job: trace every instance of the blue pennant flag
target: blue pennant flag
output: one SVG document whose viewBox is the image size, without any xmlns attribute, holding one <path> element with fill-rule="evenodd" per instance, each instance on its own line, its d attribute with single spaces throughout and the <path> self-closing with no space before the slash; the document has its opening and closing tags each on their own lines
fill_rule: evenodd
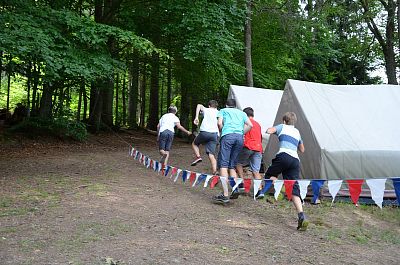
<svg viewBox="0 0 400 265">
<path fill-rule="evenodd" d="M 153 170 L 157 171 L 159 166 L 159 162 L 157 160 L 155 163 L 155 169 Z"/>
<path fill-rule="evenodd" d="M 396 195 L 399 207 L 400 205 L 400 178 L 394 178 L 393 180 L 392 178 L 394 188 L 395 190 Z"/>
<path fill-rule="evenodd" d="M 137 151 L 135 156 L 134 159 L 137 160 L 139 156 L 140 152 Z"/>
<path fill-rule="evenodd" d="M 311 180 L 311 182 L 313 193 L 312 203 L 316 203 L 316 202 L 319 197 L 321 187 L 324 185 L 325 180 L 320 180 L 322 179 L 317 180 L 313 179 L 315 180 Z"/>
<path fill-rule="evenodd" d="M 198 178 L 196 185 L 200 184 L 201 183 L 206 180 L 207 176 L 206 174 L 201 174 Z"/>
<path fill-rule="evenodd" d="M 171 167 L 172 166 L 167 165 L 165 169 L 164 176 L 168 176 L 169 171 Z"/>
<path fill-rule="evenodd" d="M 231 187 L 234 187 L 236 183 L 233 177 L 229 176 L 228 179 L 229 183 Z"/>
<path fill-rule="evenodd" d="M 184 183 L 187 179 L 187 177 L 188 173 L 185 169 L 182 174 L 182 180 Z"/>
<path fill-rule="evenodd" d="M 269 190 L 272 185 L 273 181 L 269 179 L 265 179 L 264 187 L 263 188 L 261 192 L 263 194 L 264 194 Z"/>
</svg>

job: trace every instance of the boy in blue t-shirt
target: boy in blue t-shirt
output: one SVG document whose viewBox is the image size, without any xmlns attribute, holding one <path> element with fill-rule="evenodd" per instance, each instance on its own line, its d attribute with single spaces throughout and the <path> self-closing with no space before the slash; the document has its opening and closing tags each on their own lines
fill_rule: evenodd
<svg viewBox="0 0 400 265">
<path fill-rule="evenodd" d="M 283 123 L 267 129 L 266 133 L 278 135 L 279 141 L 279 150 L 265 174 L 265 178 L 269 178 L 274 181 L 276 180 L 279 174 L 282 174 L 284 180 L 295 180 L 299 179 L 300 169 L 300 163 L 298 153 L 298 151 L 303 153 L 305 149 L 299 131 L 294 126 L 297 120 L 296 114 L 292 112 L 287 112 L 283 117 Z M 292 199 L 294 205 L 298 213 L 298 225 L 297 229 L 300 230 L 305 231 L 309 223 L 304 213 L 301 199 L 299 186 L 297 182 L 296 182 L 293 188 Z"/>
<path fill-rule="evenodd" d="M 220 110 L 217 115 L 218 121 L 218 126 L 221 131 L 220 149 L 218 157 L 218 164 L 220 171 L 220 177 L 224 177 L 226 182 L 222 184 L 223 190 L 223 194 L 218 195 L 213 197 L 213 202 L 226 204 L 229 203 L 229 192 L 227 186 L 227 181 L 229 176 L 237 178 L 235 167 L 237 163 L 238 157 L 243 147 L 243 135 L 249 131 L 253 126 L 250 120 L 244 112 L 236 108 L 236 101 L 233 99 L 228 99 L 226 103 L 226 108 Z"/>
</svg>

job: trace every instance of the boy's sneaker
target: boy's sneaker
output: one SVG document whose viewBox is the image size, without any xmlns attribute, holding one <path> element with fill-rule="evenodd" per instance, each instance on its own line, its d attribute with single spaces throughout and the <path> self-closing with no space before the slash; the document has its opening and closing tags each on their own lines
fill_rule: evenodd
<svg viewBox="0 0 400 265">
<path fill-rule="evenodd" d="M 309 224 L 309 222 L 304 216 L 303 218 L 299 218 L 298 221 L 298 225 L 297 230 L 304 231 L 306 231 Z"/>
<path fill-rule="evenodd" d="M 222 194 L 218 195 L 217 195 L 212 198 L 213 203 L 222 204 L 226 204 L 230 202 L 229 198 L 225 196 Z"/>
<path fill-rule="evenodd" d="M 245 190 L 243 182 L 239 184 L 238 188 L 238 192 L 241 194 L 245 193 Z"/>
<path fill-rule="evenodd" d="M 256 199 L 263 199 L 265 195 L 262 193 L 261 192 L 263 191 L 259 190 L 258 191 L 255 196 Z"/>
<path fill-rule="evenodd" d="M 191 166 L 196 166 L 198 162 L 199 163 L 202 162 L 202 158 L 201 157 L 197 157 L 191 164 Z"/>
<path fill-rule="evenodd" d="M 236 190 L 232 192 L 230 196 L 230 199 L 238 199 L 238 198 L 240 194 L 237 190 Z"/>
</svg>

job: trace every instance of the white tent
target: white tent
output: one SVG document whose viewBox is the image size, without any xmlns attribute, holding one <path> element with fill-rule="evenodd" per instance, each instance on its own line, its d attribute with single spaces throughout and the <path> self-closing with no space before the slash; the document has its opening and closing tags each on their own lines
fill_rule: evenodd
<svg viewBox="0 0 400 265">
<path fill-rule="evenodd" d="M 288 80 L 281 101 L 274 124 L 282 123 L 282 118 L 285 112 L 292 111 L 296 113 L 298 119 L 295 126 L 300 130 L 305 147 L 305 153 L 300 155 L 302 177 L 309 179 L 362 179 L 396 177 L 400 176 L 400 117 L 400 85 L 329 85 L 293 80 Z M 268 143 L 265 161 L 269 164 L 278 149 L 278 138 L 272 136 Z"/>
<path fill-rule="evenodd" d="M 261 126 L 262 131 L 263 135 L 263 147 L 265 150 L 269 136 L 268 134 L 264 134 L 266 130 L 273 125 L 282 95 L 284 91 L 278 90 L 266 89 L 260 88 L 241 86 L 231 85 L 229 90 L 228 99 L 236 99 L 237 108 L 242 110 L 247 107 L 253 108 L 254 112 L 254 118 Z"/>
</svg>

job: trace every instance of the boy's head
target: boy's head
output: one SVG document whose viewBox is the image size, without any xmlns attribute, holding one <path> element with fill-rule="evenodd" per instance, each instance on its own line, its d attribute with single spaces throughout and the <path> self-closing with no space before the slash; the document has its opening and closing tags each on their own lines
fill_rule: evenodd
<svg viewBox="0 0 400 265">
<path fill-rule="evenodd" d="M 226 102 L 226 107 L 230 108 L 234 108 L 236 107 L 236 103 L 235 99 L 228 99 Z"/>
<path fill-rule="evenodd" d="M 218 106 L 218 102 L 215 100 L 211 100 L 208 102 L 208 106 L 211 108 L 217 108 Z"/>
<path fill-rule="evenodd" d="M 171 113 L 176 114 L 177 112 L 177 107 L 173 105 L 172 105 L 168 108 L 168 112 Z"/>
<path fill-rule="evenodd" d="M 254 117 L 254 110 L 250 107 L 246 107 L 248 108 L 243 109 L 243 113 L 244 111 L 248 117 Z"/>
<path fill-rule="evenodd" d="M 297 119 L 296 114 L 293 112 L 286 112 L 283 117 L 283 122 L 288 125 L 294 125 L 296 123 Z"/>
</svg>

